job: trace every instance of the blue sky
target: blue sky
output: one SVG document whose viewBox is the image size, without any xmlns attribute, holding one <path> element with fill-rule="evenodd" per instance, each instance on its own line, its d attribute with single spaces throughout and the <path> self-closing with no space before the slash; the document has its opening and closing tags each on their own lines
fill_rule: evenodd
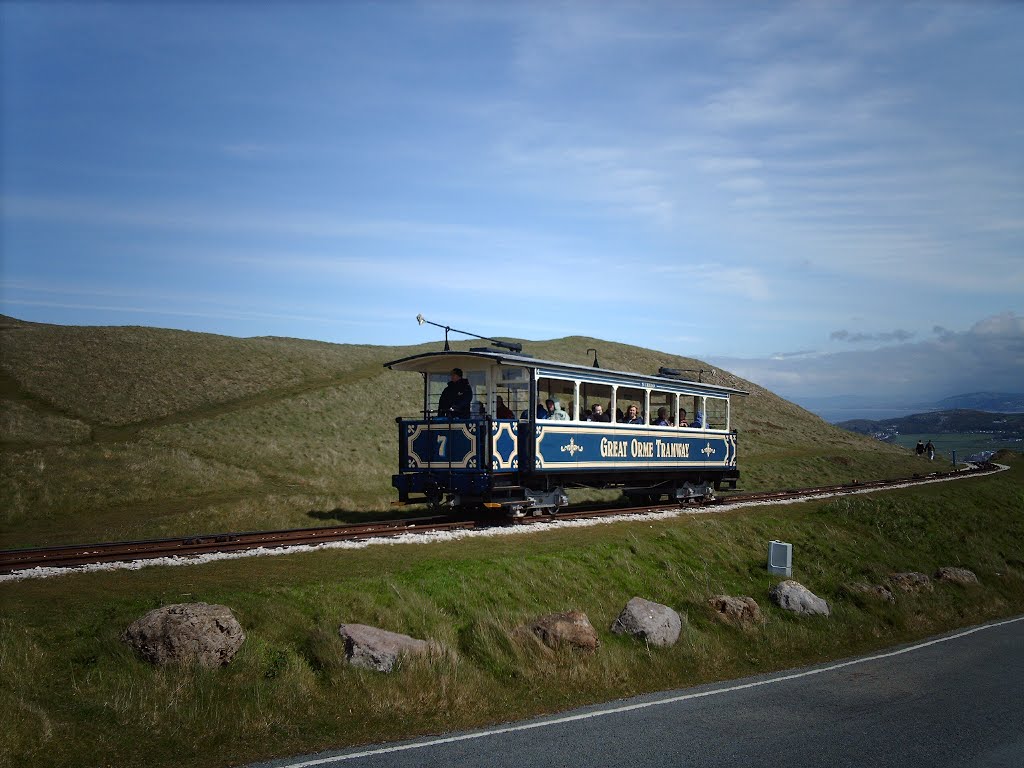
<svg viewBox="0 0 1024 768">
<path fill-rule="evenodd" d="M 156 3 L 25 3 L 2 1 L 2 300 L 4 313 L 35 321 L 71 324 L 151 325 L 242 336 L 271 335 L 387 345 L 429 341 L 437 334 L 415 325 L 415 314 L 479 333 L 541 339 L 581 333 L 712 361 L 787 395 L 932 391 L 938 396 L 980 389 L 1024 390 L 1024 4 L 1017 3 Z"/>
</svg>

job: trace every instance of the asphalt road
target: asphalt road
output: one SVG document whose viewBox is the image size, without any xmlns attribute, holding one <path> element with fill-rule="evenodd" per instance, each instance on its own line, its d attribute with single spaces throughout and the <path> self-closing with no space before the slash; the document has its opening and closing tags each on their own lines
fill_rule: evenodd
<svg viewBox="0 0 1024 768">
<path fill-rule="evenodd" d="M 901 768 L 976 767 L 1024 768 L 1024 615 L 873 655 L 831 664 L 626 700 L 485 730 L 263 764 L 280 768 L 405 768 L 433 766 L 471 766 L 478 768 L 668 766 L 707 766 L 792 768 L 803 766 L 897 766 Z"/>
</svg>

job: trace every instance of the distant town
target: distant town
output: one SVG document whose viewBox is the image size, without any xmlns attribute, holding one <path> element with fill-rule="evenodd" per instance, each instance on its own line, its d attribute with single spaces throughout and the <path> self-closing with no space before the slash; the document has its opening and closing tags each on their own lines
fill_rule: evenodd
<svg viewBox="0 0 1024 768">
<path fill-rule="evenodd" d="M 1020 451 L 1024 446 L 1024 398 L 1021 398 L 1021 412 L 993 412 L 963 408 L 937 410 L 900 417 L 879 420 L 855 419 L 839 422 L 836 426 L 886 442 L 898 444 L 912 450 L 919 440 L 932 442 L 940 453 L 949 458 L 954 450 L 960 460 L 985 460 L 1001 448 L 1009 448 Z M 1004 398 L 1001 403 L 1013 404 Z"/>
</svg>

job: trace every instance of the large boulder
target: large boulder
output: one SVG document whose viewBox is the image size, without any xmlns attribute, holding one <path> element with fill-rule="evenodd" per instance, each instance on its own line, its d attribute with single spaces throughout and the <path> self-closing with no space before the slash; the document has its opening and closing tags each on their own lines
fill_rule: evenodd
<svg viewBox="0 0 1024 768">
<path fill-rule="evenodd" d="M 763 621 L 763 616 L 757 603 L 753 598 L 746 596 L 735 597 L 724 595 L 717 595 L 710 598 L 709 603 L 716 617 L 723 621 L 745 628 L 749 628 L 759 624 Z"/>
<path fill-rule="evenodd" d="M 547 646 L 553 649 L 566 645 L 586 651 L 595 651 L 599 645 L 599 640 L 596 632 L 585 613 L 578 611 L 568 611 L 546 615 L 535 620 L 526 626 L 527 630 L 536 636 Z"/>
<path fill-rule="evenodd" d="M 769 593 L 770 598 L 775 604 L 784 609 L 802 615 L 817 615 L 830 616 L 830 609 L 828 603 L 823 599 L 815 595 L 809 590 L 798 582 L 791 580 L 787 580 L 773 586 Z"/>
<path fill-rule="evenodd" d="M 948 566 L 939 568 L 935 575 L 935 579 L 941 582 L 954 583 L 966 586 L 976 586 L 980 584 L 978 577 L 973 571 L 965 568 Z"/>
<path fill-rule="evenodd" d="M 635 596 L 626 605 L 611 626 L 611 631 L 616 634 L 627 634 L 647 642 L 652 645 L 665 647 L 677 643 L 681 629 L 681 620 L 679 614 L 670 607 Z"/>
<path fill-rule="evenodd" d="M 227 665 L 245 640 L 245 633 L 227 606 L 202 603 L 189 603 L 165 606 L 151 611 L 131 624 L 121 637 L 145 659 L 157 665 L 193 663 L 212 668 Z"/>
<path fill-rule="evenodd" d="M 862 595 L 877 601 L 895 603 L 895 597 L 891 590 L 883 585 L 876 585 L 859 582 L 843 584 L 844 591 L 852 595 Z"/>
<path fill-rule="evenodd" d="M 401 634 L 362 624 L 342 624 L 339 628 L 339 635 L 344 640 L 346 657 L 349 663 L 353 666 L 384 672 L 391 672 L 401 655 L 423 655 L 439 648 L 436 644 Z"/>
<path fill-rule="evenodd" d="M 930 579 L 926 574 L 918 572 L 904 572 L 891 574 L 889 578 L 890 582 L 898 589 L 905 592 L 919 592 L 923 591 L 932 592 L 934 589 Z"/>
</svg>

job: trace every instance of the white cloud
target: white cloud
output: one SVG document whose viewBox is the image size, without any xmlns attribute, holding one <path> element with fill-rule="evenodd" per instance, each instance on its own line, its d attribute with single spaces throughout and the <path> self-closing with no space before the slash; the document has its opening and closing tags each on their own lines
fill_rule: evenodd
<svg viewBox="0 0 1024 768">
<path fill-rule="evenodd" d="M 712 360 L 715 364 L 790 398 L 845 394 L 926 399 L 935 399 L 972 391 L 1021 391 L 1024 380 L 1024 316 L 1009 311 L 978 321 L 967 331 L 955 332 L 935 327 L 936 340 L 886 346 L 875 350 L 824 354 L 806 358 L 797 356 L 756 359 L 720 358 Z"/>
</svg>

